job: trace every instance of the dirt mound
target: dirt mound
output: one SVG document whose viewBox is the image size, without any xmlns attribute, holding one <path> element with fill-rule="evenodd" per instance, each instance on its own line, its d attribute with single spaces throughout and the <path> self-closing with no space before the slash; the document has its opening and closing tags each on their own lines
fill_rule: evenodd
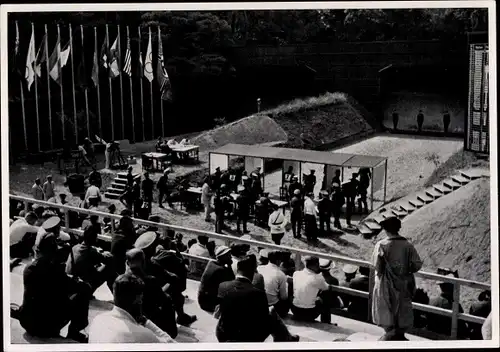
<svg viewBox="0 0 500 352">
<path fill-rule="evenodd" d="M 365 132 L 367 133 L 373 130 L 371 126 L 363 116 L 362 112 L 352 104 L 352 99 L 343 93 L 327 93 L 318 97 L 313 97 L 303 100 L 296 100 L 279 106 L 273 109 L 262 112 L 261 114 L 269 116 L 273 119 L 281 126 L 288 136 L 286 146 L 313 149 L 323 148 L 326 146 L 330 146 L 345 138 Z"/>
<path fill-rule="evenodd" d="M 287 135 L 280 125 L 267 116 L 259 115 L 253 115 L 203 133 L 199 135 L 190 141 L 194 144 L 199 145 L 201 150 L 214 149 L 229 143 L 246 144 L 258 144 L 283 141 L 287 141 Z"/>
<path fill-rule="evenodd" d="M 460 278 L 483 282 L 490 282 L 491 265 L 490 242 L 490 183 L 488 177 L 474 181 L 422 208 L 409 215 L 403 222 L 402 235 L 410 239 L 417 249 L 424 262 L 423 270 L 433 272 L 439 267 L 447 267 L 453 270 L 458 269 Z M 473 300 L 475 300 L 480 291 L 461 287 L 461 303 L 467 309 Z M 439 290 L 435 282 L 422 281 L 421 285 L 432 295 L 437 295 Z"/>
</svg>

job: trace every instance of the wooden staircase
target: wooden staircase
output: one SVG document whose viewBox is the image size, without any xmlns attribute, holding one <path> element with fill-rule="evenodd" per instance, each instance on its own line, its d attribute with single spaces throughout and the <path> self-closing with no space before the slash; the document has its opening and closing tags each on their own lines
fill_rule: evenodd
<svg viewBox="0 0 500 352">
<path fill-rule="evenodd" d="M 119 173 L 118 173 L 114 180 L 108 188 L 104 194 L 105 197 L 109 199 L 113 199 L 117 200 L 118 199 L 125 193 L 127 184 L 127 172 L 121 172 Z M 141 177 L 140 174 L 133 174 L 134 180 Z"/>
<path fill-rule="evenodd" d="M 465 171 L 459 171 L 459 174 L 450 177 L 441 182 L 430 187 L 401 202 L 390 207 L 384 207 L 378 212 L 372 214 L 358 225 L 358 231 L 365 238 L 369 239 L 378 234 L 382 230 L 380 223 L 388 217 L 395 216 L 401 219 L 405 218 L 408 214 L 433 202 L 437 199 L 458 189 L 472 181 L 483 177 L 485 173 L 475 170 L 469 170 Z"/>
</svg>

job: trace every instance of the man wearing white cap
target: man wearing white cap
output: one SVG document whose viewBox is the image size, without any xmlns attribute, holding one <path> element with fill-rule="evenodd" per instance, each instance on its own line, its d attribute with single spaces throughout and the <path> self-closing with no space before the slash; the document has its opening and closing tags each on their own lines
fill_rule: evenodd
<svg viewBox="0 0 500 352">
<path fill-rule="evenodd" d="M 300 194 L 304 193 L 302 191 L 303 187 L 302 186 L 298 181 L 299 180 L 298 176 L 294 175 L 292 178 L 292 180 L 288 188 L 288 190 L 290 198 L 292 198 L 295 193 L 296 190 L 299 190 Z"/>
<path fill-rule="evenodd" d="M 237 188 L 238 194 L 236 201 L 237 208 L 236 206 L 237 226 L 237 232 L 241 234 L 240 227 L 241 223 L 243 227 L 243 233 L 247 233 L 249 232 L 247 228 L 247 222 L 249 217 L 250 209 L 250 196 L 248 192 L 244 186 L 238 186 Z"/>
<path fill-rule="evenodd" d="M 332 275 L 332 271 L 335 267 L 335 263 L 333 261 L 326 259 L 319 259 L 320 272 L 328 285 L 335 286 L 339 286 L 339 280 Z M 336 292 L 330 290 L 322 293 L 321 297 L 329 307 L 336 308 L 341 308 L 343 304 L 339 296 Z"/>
<path fill-rule="evenodd" d="M 219 285 L 223 282 L 233 280 L 235 276 L 231 268 L 232 261 L 229 247 L 225 246 L 218 246 L 215 251 L 216 261 L 209 261 L 201 278 L 198 293 L 198 303 L 202 309 L 213 314 L 218 303 L 218 299 L 217 297 Z"/>
<path fill-rule="evenodd" d="M 286 231 L 286 227 L 289 223 L 287 218 L 285 216 L 283 210 L 284 205 L 280 206 L 274 206 L 275 210 L 270 214 L 268 221 L 268 225 L 270 229 L 270 232 L 272 240 L 276 245 L 280 245 L 281 241 L 284 236 Z"/>
</svg>

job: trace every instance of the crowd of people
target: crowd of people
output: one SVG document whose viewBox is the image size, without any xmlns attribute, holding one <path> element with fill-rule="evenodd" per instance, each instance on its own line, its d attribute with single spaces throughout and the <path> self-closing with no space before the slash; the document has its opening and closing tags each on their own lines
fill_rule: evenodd
<svg viewBox="0 0 500 352">
<path fill-rule="evenodd" d="M 292 253 L 256 248 L 243 244 L 234 243 L 229 247 L 217 245 L 202 235 L 184 245 L 182 236 L 172 231 L 161 232 L 157 227 L 134 226 L 131 210 L 124 209 L 111 243 L 109 253 L 96 246 L 98 234 L 102 233 L 104 226 L 96 215 L 88 218 L 81 237 L 61 231 L 61 218 L 49 210 L 40 211 L 37 206 L 11 224 L 11 257 L 34 255 L 34 260 L 26 266 L 23 275 L 24 289 L 23 302 L 20 308 L 11 312 L 29 334 L 42 337 L 58 336 L 62 327 L 70 323 L 67 337 L 82 342 L 172 342 L 178 334 L 177 325 L 190 325 L 197 319 L 184 311 L 186 281 L 189 274 L 200 278 L 198 301 L 200 308 L 214 315 L 218 320 L 215 333 L 219 341 L 246 342 L 264 341 L 271 335 L 275 341 L 297 341 L 298 337 L 290 333 L 283 321 L 290 311 L 294 320 L 331 323 L 333 309 L 344 309 L 354 318 L 366 321 L 371 308 L 373 322 L 383 327 L 386 332 L 382 340 L 402 340 L 410 327 L 415 326 L 443 334 L 450 334 L 451 318 L 412 310 L 411 302 L 415 301 L 450 310 L 453 303 L 453 285 L 440 281 L 441 295 L 419 301 L 413 274 L 421 268 L 422 262 L 411 243 L 399 235 L 400 221 L 394 217 L 382 222 L 386 236 L 376 244 L 371 261 L 375 274 L 372 308 L 367 304 L 369 299 L 336 292 L 335 285 L 368 292 L 370 267 L 343 266 L 344 278 L 336 278 L 332 273 L 334 262 L 311 256 L 303 257 L 303 267 L 297 268 Z M 88 317 L 89 303 L 96 289 L 105 283 L 114 296 L 114 310 L 102 314 L 90 323 L 88 337 L 81 331 L 89 325 Z M 491 293 L 485 290 L 471 307 L 470 314 L 486 317 L 491 313 Z M 459 338 L 481 339 L 481 326 L 459 322 Z M 25 253 L 18 248 L 28 234 L 34 239 L 33 250 L 25 246 Z M 186 259 L 183 253 L 207 258 L 208 264 Z M 150 216 L 149 221 L 160 222 L 158 216 Z"/>
<path fill-rule="evenodd" d="M 11 312 L 29 334 L 42 337 L 58 336 L 61 328 L 70 323 L 67 337 L 80 342 L 173 342 L 178 333 L 177 324 L 188 326 L 198 319 L 184 311 L 186 281 L 189 275 L 200 279 L 198 302 L 200 308 L 214 315 L 218 320 L 216 334 L 219 341 L 244 342 L 264 341 L 271 335 L 275 341 L 298 341 L 298 337 L 290 333 L 283 321 L 289 312 L 298 321 L 315 321 L 318 317 L 322 323 L 331 323 L 333 309 L 345 309 L 354 318 L 367 322 L 370 309 L 373 322 L 385 329 L 383 340 L 405 340 L 404 334 L 413 326 L 448 335 L 451 329 L 451 317 L 412 310 L 411 301 L 451 310 L 453 303 L 453 284 L 440 282 L 441 295 L 429 298 L 423 290 L 416 287 L 414 275 L 422 266 L 422 261 L 412 244 L 399 234 L 401 223 L 396 217 L 381 222 L 385 235 L 375 246 L 371 261 L 375 273 L 372 306 L 367 303 L 369 299 L 337 292 L 335 285 L 369 292 L 370 267 L 343 266 L 344 278 L 338 279 L 331 273 L 336 263 L 311 256 L 303 258 L 303 267 L 297 268 L 291 252 L 273 251 L 236 243 L 229 247 L 216 245 L 203 235 L 184 244 L 182 235 L 169 230 L 162 232 L 156 227 L 135 226 L 132 217 L 138 217 L 159 223 L 161 218 L 151 215 L 154 183 L 146 172 L 143 180 L 134 177 L 130 168 L 127 175 L 127 191 L 122 199 L 127 208 L 122 211 L 120 220 L 62 212 L 56 208 L 34 205 L 23 211 L 12 201 L 11 206 L 10 246 L 11 268 L 23 258 L 34 256 L 23 272 L 24 292 L 22 305 Z M 229 169 L 223 173 L 218 169 L 204 180 L 201 197 L 206 222 L 215 211 L 215 230 L 220 233 L 226 226 L 226 217 L 232 214 L 236 217 L 237 232 L 248 234 L 247 223 L 251 214 L 262 219 L 269 228 L 271 240 L 278 245 L 291 228 L 294 237 L 300 238 L 303 222 L 306 238 L 316 240 L 318 216 L 321 230 L 329 229 L 331 212 L 334 217 L 334 226 L 340 227 L 339 218 L 343 202 L 348 202 L 347 212 L 352 211 L 357 195 L 360 208 L 366 208 L 366 193 L 371 175 L 363 169 L 342 186 L 339 171 L 333 178 L 330 191 L 323 191 L 317 204 L 314 198 L 315 174 L 311 172 L 300 185 L 291 167 L 285 174 L 286 188 L 289 197 L 290 217 L 285 216 L 283 206 L 276 206 L 262 190 L 260 168 L 249 174 Z M 81 333 L 89 324 L 88 317 L 89 303 L 95 291 L 105 283 L 114 296 L 114 309 L 98 316 L 89 326 L 89 337 Z M 57 204 L 66 204 L 66 195 L 58 192 L 50 174 L 43 186 L 38 178 L 32 188 L 33 198 Z M 101 201 L 100 189 L 102 181 L 99 173 L 94 169 L 89 176 L 89 187 L 81 197 L 80 208 L 95 209 Z M 470 314 L 487 318 L 491 311 L 491 293 L 485 290 L 471 307 Z M 459 321 L 459 338 L 481 339 L 481 326 Z M 168 168 L 157 184 L 160 207 L 165 199 L 169 204 L 173 198 L 167 186 L 169 172 Z M 110 252 L 104 251 L 97 246 L 97 236 L 112 229 L 116 230 L 112 234 Z M 74 228 L 81 228 L 84 235 L 78 236 L 62 231 L 62 224 L 66 221 Z M 186 259 L 183 253 L 206 258 L 209 264 Z M 111 215 L 117 211 L 112 203 L 107 210 Z M 445 274 L 458 277 L 458 273 L 448 270 Z"/>
</svg>

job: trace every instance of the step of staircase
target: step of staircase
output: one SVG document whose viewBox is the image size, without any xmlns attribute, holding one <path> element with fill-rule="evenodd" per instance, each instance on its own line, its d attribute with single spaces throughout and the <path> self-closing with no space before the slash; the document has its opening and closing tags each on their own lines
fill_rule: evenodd
<svg viewBox="0 0 500 352">
<path fill-rule="evenodd" d="M 431 203 L 434 199 L 428 195 L 424 193 L 420 193 L 418 194 L 417 195 L 417 199 L 418 199 L 426 204 Z"/>
<path fill-rule="evenodd" d="M 382 212 L 381 215 L 386 219 L 394 216 L 395 215 L 391 212 L 393 211 L 384 211 L 386 212 Z"/>
<path fill-rule="evenodd" d="M 381 213 L 376 215 L 375 215 L 370 218 L 370 219 L 375 221 L 376 223 L 381 224 L 379 223 L 386 219 Z"/>
<path fill-rule="evenodd" d="M 422 201 L 418 199 L 411 199 L 410 201 L 409 199 L 409 204 L 410 204 L 416 208 L 419 208 L 425 205 L 425 202 Z"/>
<path fill-rule="evenodd" d="M 366 221 L 365 220 L 364 224 L 366 227 L 373 231 L 379 230 L 383 228 L 376 222 L 370 219 Z"/>
<path fill-rule="evenodd" d="M 128 172 L 121 172 L 117 173 L 117 178 L 124 179 L 125 179 L 126 181 Z M 132 174 L 134 178 L 134 179 L 140 176 L 138 173 Z"/>
<path fill-rule="evenodd" d="M 440 198 L 443 194 L 434 188 L 432 187 L 433 188 L 426 189 L 425 192 L 426 194 L 434 199 Z"/>
<path fill-rule="evenodd" d="M 474 180 L 482 177 L 484 173 L 483 171 L 479 170 L 465 170 L 463 171 L 459 171 L 460 175 L 470 180 Z"/>
<path fill-rule="evenodd" d="M 397 210 L 393 209 L 392 211 L 394 215 L 398 217 L 398 218 L 402 218 L 406 216 L 408 213 L 405 211 L 401 210 Z"/>
<path fill-rule="evenodd" d="M 457 182 L 452 179 L 447 179 L 443 181 L 443 183 L 444 185 L 452 190 L 453 190 L 457 189 L 461 187 L 461 184 Z"/>
<path fill-rule="evenodd" d="M 111 183 L 110 187 L 117 189 L 121 189 L 121 190 L 125 191 L 126 187 L 126 184 L 124 183 L 118 183 L 114 182 L 112 183 Z"/>
<path fill-rule="evenodd" d="M 113 182 L 116 183 L 121 184 L 125 186 L 126 186 L 127 183 L 127 179 L 121 178 L 115 178 Z"/>
<path fill-rule="evenodd" d="M 363 224 L 361 224 L 358 228 L 359 232 L 364 236 L 368 236 L 372 235 L 373 231 L 365 225 Z"/>
<path fill-rule="evenodd" d="M 111 193 L 121 195 L 125 192 L 124 190 L 111 187 L 107 189 L 107 193 Z"/>
<path fill-rule="evenodd" d="M 120 194 L 113 193 L 107 192 L 104 193 L 104 194 L 106 198 L 111 199 L 119 199 L 120 195 Z"/>
<path fill-rule="evenodd" d="M 407 202 L 400 204 L 401 209 L 402 209 L 408 213 L 410 213 L 417 209 L 416 208 L 416 207 L 412 205 Z"/>
<path fill-rule="evenodd" d="M 454 175 L 456 176 L 452 176 L 452 180 L 462 185 L 464 185 L 470 182 L 471 181 L 470 179 L 460 175 Z"/>
<path fill-rule="evenodd" d="M 433 188 L 440 192 L 444 195 L 450 193 L 452 190 L 448 187 L 443 184 L 444 183 L 441 183 L 433 185 Z"/>
</svg>

